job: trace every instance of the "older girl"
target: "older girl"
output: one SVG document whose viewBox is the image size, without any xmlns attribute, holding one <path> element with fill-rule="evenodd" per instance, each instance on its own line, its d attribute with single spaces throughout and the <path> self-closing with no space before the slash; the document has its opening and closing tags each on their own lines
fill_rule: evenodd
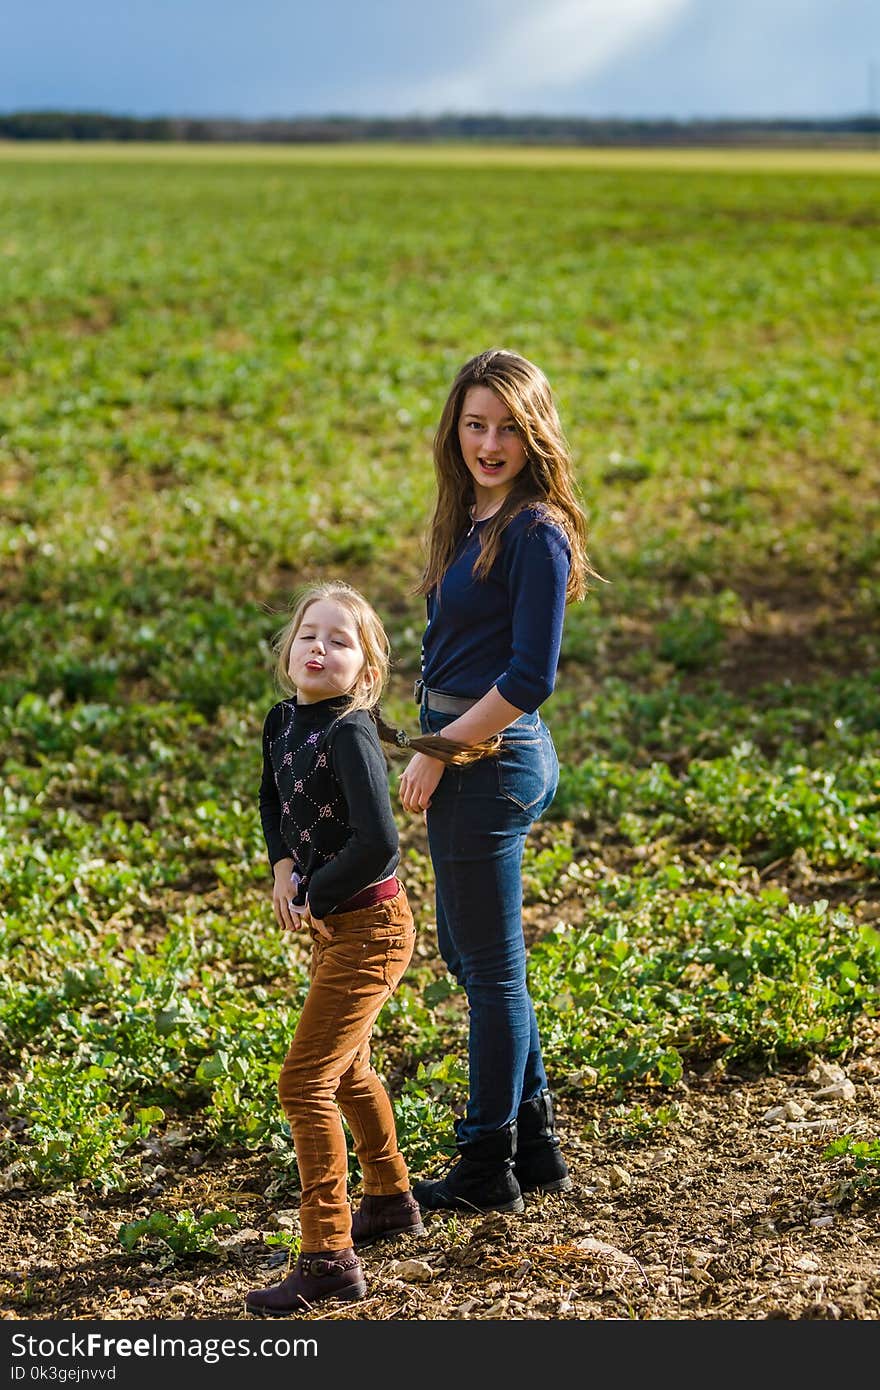
<svg viewBox="0 0 880 1390">
<path fill-rule="evenodd" d="M 435 876 L 438 945 L 449 970 L 466 990 L 469 1007 L 469 1092 L 464 1116 L 456 1124 L 458 1160 L 444 1178 L 416 1183 L 413 1191 L 422 1209 L 523 1211 L 522 1191 L 564 1191 L 572 1184 L 557 1138 L 535 1015 L 526 980 L 526 953 L 522 927 L 522 856 L 527 832 L 553 800 L 559 778 L 553 740 L 538 711 L 554 688 L 566 602 L 583 598 L 594 572 L 586 555 L 584 518 L 552 392 L 540 368 L 515 353 L 496 347 L 466 361 L 452 384 L 433 443 L 438 493 L 428 536 L 426 564 L 419 589 L 428 602 L 418 694 L 422 729 L 469 745 L 501 735 L 499 756 L 452 768 L 423 750 L 415 753 L 400 780 L 400 802 L 410 813 L 426 812 L 428 842 Z"/>
</svg>

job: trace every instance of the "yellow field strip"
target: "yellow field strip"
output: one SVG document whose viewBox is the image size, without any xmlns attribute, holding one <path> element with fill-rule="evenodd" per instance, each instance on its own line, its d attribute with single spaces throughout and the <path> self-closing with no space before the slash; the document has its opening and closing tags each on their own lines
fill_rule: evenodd
<svg viewBox="0 0 880 1390">
<path fill-rule="evenodd" d="M 0 161 L 36 163 L 175 162 L 210 164 L 237 163 L 327 165 L 415 165 L 420 166 L 618 169 L 645 169 L 689 171 L 759 171 L 880 174 L 880 147 L 873 149 L 711 147 L 689 148 L 480 145 L 455 143 L 403 144 L 376 142 L 328 144 L 257 144 L 233 143 L 0 141 Z"/>
</svg>

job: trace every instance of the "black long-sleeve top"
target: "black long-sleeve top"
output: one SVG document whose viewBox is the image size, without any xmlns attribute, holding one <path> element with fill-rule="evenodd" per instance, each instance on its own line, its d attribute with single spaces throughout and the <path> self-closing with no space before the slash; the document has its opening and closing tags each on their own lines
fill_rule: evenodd
<svg viewBox="0 0 880 1390">
<path fill-rule="evenodd" d="M 301 882 L 295 902 L 303 903 L 307 894 L 312 914 L 320 919 L 367 886 L 392 875 L 399 861 L 399 838 L 391 808 L 386 764 L 373 719 L 363 710 L 345 713 L 345 703 L 334 698 L 300 706 L 294 698 L 281 701 L 268 712 L 263 729 L 263 766 L 259 797 L 260 816 L 270 864 L 290 857 Z"/>
</svg>

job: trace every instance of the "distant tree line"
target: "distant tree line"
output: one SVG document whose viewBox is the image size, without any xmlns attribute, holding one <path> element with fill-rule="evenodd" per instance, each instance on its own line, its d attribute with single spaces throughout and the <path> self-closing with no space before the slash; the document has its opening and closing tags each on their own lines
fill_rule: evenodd
<svg viewBox="0 0 880 1390">
<path fill-rule="evenodd" d="M 875 144 L 880 136 L 880 115 L 866 114 L 837 119 L 731 119 L 703 120 L 595 119 L 574 117 L 477 115 L 446 115 L 437 117 L 367 118 L 340 116 L 248 120 L 242 119 L 171 117 L 139 118 L 108 113 L 41 110 L 0 114 L 0 139 L 21 140 L 233 142 L 292 143 L 475 141 L 493 143 L 572 145 L 632 145 L 685 146 L 743 144 L 786 146 L 829 144 L 853 146 Z"/>
</svg>

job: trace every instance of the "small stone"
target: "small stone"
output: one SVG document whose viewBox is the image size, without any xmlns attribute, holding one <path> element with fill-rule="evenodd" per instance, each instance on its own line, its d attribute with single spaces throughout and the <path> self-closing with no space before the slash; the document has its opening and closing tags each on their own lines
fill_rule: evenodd
<svg viewBox="0 0 880 1390">
<path fill-rule="evenodd" d="M 270 1213 L 266 1219 L 266 1226 L 269 1231 L 281 1230 L 285 1230 L 289 1231 L 295 1229 L 294 1214 L 286 1211 L 280 1211 L 275 1213 Z"/>
<path fill-rule="evenodd" d="M 817 1090 L 813 1094 L 814 1100 L 827 1099 L 853 1100 L 856 1095 L 856 1089 L 854 1085 L 847 1077 L 842 1080 Z"/>
<path fill-rule="evenodd" d="M 804 1272 L 813 1273 L 818 1271 L 820 1267 L 819 1262 L 814 1258 L 810 1256 L 803 1256 L 794 1262 L 794 1268 Z"/>
<path fill-rule="evenodd" d="M 760 1123 L 765 1124 L 774 1124 L 783 1122 L 787 1118 L 785 1106 L 775 1106 L 767 1110 L 761 1117 Z"/>
<path fill-rule="evenodd" d="M 478 1299 L 470 1298 L 465 1300 L 453 1310 L 456 1315 L 463 1318 L 467 1318 L 474 1308 L 478 1307 Z"/>
<path fill-rule="evenodd" d="M 608 1176 L 611 1187 L 617 1189 L 630 1187 L 633 1181 L 631 1176 L 621 1165 L 613 1164 L 609 1171 Z"/>
<path fill-rule="evenodd" d="M 824 1302 L 818 1299 L 808 1311 L 810 1316 L 815 1319 L 825 1318 L 831 1320 L 839 1320 L 841 1317 L 841 1310 L 838 1305 L 831 1302 Z"/>
<path fill-rule="evenodd" d="M 436 1272 L 426 1261 L 415 1259 L 408 1259 L 395 1263 L 391 1268 L 391 1272 L 404 1281 L 410 1283 L 425 1283 L 430 1282 L 434 1279 Z"/>
<path fill-rule="evenodd" d="M 809 1223 L 812 1228 L 828 1228 L 834 1226 L 834 1217 L 831 1215 L 825 1215 L 811 1219 Z"/>
<path fill-rule="evenodd" d="M 585 1066 L 571 1076 L 571 1080 L 574 1084 L 587 1088 L 596 1086 L 598 1082 L 598 1071 L 590 1066 Z"/>
<path fill-rule="evenodd" d="M 825 1086 L 833 1085 L 842 1081 L 846 1080 L 846 1072 L 839 1064 L 826 1062 L 821 1059 L 816 1059 L 807 1072 L 808 1078 L 814 1085 Z"/>
<path fill-rule="evenodd" d="M 637 1261 L 632 1256 L 608 1243 L 591 1237 L 585 1237 L 574 1242 L 577 1248 L 619 1264 L 636 1265 Z"/>
<path fill-rule="evenodd" d="M 217 1245 L 224 1250 L 233 1250 L 241 1246 L 264 1239 L 264 1233 L 251 1228 L 243 1228 L 227 1234 L 217 1236 Z"/>
<path fill-rule="evenodd" d="M 786 1118 L 790 1120 L 800 1120 L 804 1118 L 806 1113 L 804 1109 L 795 1101 L 789 1100 L 782 1106 Z"/>
<path fill-rule="evenodd" d="M 179 1147 L 190 1142 L 192 1136 L 188 1130 L 180 1129 L 167 1129 L 161 1139 L 162 1144 L 172 1147 Z"/>
</svg>

